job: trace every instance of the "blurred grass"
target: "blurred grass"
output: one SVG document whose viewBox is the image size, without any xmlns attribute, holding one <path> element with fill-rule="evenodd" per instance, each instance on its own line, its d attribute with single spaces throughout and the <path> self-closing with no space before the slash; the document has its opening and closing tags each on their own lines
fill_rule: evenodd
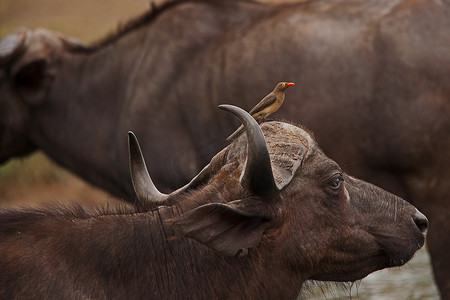
<svg viewBox="0 0 450 300">
<path fill-rule="evenodd" d="M 0 207 L 7 207 L 40 206 L 51 203 L 57 203 L 63 205 L 66 203 L 77 203 L 87 208 L 90 207 L 110 205 L 124 205 L 124 203 L 102 190 L 93 186 L 66 170 L 60 167 L 53 162 L 42 152 L 37 152 L 22 159 L 13 159 L 0 167 Z"/>
<path fill-rule="evenodd" d="M 36 1 L 28 0 L 0 0 L 0 36 L 4 36 L 19 27 L 25 26 L 31 28 L 42 27 L 61 32 L 76 37 L 85 42 L 88 42 L 99 38 L 115 29 L 118 23 L 125 22 L 131 17 L 141 13 L 149 8 L 151 1 L 143 0 L 133 0 L 129 1 L 111 0 L 100 0 L 90 1 L 84 0 L 74 1 L 52 0 L 40 0 Z M 158 3 L 162 1 L 154 1 Z"/>
<path fill-rule="evenodd" d="M 37 152 L 23 159 L 12 159 L 2 166 L 0 168 L 0 187 L 13 181 L 25 186 L 44 182 L 52 182 L 56 181 L 63 182 L 69 178 L 69 173 L 48 159 L 43 152 Z"/>
</svg>

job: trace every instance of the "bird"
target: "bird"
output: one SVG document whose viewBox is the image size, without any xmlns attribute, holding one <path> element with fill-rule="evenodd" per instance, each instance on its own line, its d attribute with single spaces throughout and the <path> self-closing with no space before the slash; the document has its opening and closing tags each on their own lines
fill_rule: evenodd
<svg viewBox="0 0 450 300">
<path fill-rule="evenodd" d="M 292 82 L 279 82 L 275 87 L 272 92 L 267 95 L 254 107 L 250 110 L 249 114 L 259 123 L 263 121 L 270 115 L 278 110 L 282 105 L 284 101 L 285 97 L 285 92 L 288 87 L 296 85 Z M 242 124 L 238 129 L 229 136 L 226 140 L 229 141 L 233 140 L 243 129 Z"/>
</svg>

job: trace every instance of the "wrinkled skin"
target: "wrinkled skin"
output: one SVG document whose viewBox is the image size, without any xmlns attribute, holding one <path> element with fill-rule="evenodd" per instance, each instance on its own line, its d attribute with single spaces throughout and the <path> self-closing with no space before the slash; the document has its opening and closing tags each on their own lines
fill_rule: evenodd
<svg viewBox="0 0 450 300">
<path fill-rule="evenodd" d="M 202 173 L 201 179 L 177 192 L 167 195 L 166 201 L 175 204 L 159 207 L 147 212 L 127 211 L 90 214 L 82 211 L 61 211 L 49 210 L 9 211 L 0 213 L 0 295 L 1 299 L 22 298 L 32 295 L 40 299 L 149 299 L 296 299 L 303 282 L 308 279 L 339 281 L 352 281 L 357 280 L 378 269 L 402 265 L 423 245 L 428 223 L 424 215 L 409 203 L 377 187 L 342 173 L 341 167 L 324 154 L 309 133 L 295 126 L 278 122 L 269 122 L 261 125 L 270 147 L 254 147 L 258 153 L 269 151 L 267 159 L 256 159 L 253 164 L 247 151 L 247 135 L 242 135 L 228 147 L 216 155 Z M 241 173 L 252 174 L 255 167 L 268 164 L 281 175 L 274 180 L 284 186 L 261 197 L 259 188 L 249 192 L 241 185 L 246 179 L 241 179 Z M 259 171 L 253 180 L 257 181 L 266 176 Z M 252 119 L 258 131 L 255 135 L 262 134 L 257 123 Z M 250 137 L 248 144 L 256 145 Z"/>
<path fill-rule="evenodd" d="M 46 44 L 52 55 L 45 51 L 46 65 L 38 65 L 34 75 L 50 74 L 53 81 L 49 87 L 47 79 L 18 81 L 32 84 L 34 93 L 22 93 L 28 85 L 18 85 L 13 72 L 33 51 L 29 50 L 3 65 L 0 71 L 0 126 L 1 134 L 0 161 L 40 148 L 56 161 L 93 183 L 119 196 L 133 196 L 126 159 L 126 141 L 122 134 L 131 129 L 139 135 L 147 158 L 158 158 L 149 167 L 155 183 L 165 191 L 172 190 L 188 181 L 224 145 L 224 140 L 237 126 L 236 122 L 220 119 L 215 106 L 226 101 L 250 109 L 281 79 L 297 83 L 287 94 L 285 104 L 276 115 L 294 121 L 299 121 L 312 129 L 325 151 L 347 171 L 403 197 L 420 208 L 432 221 L 428 243 L 437 282 L 444 299 L 450 299 L 449 262 L 446 258 L 450 238 L 446 231 L 450 226 L 448 213 L 450 186 L 446 180 L 450 164 L 450 50 L 450 1 L 352 1 L 314 1 L 304 4 L 270 6 L 232 1 L 220 4 L 187 3 L 170 6 L 145 25 L 139 26 L 111 42 L 101 43 L 89 51 L 68 49 L 66 44 Z"/>
</svg>

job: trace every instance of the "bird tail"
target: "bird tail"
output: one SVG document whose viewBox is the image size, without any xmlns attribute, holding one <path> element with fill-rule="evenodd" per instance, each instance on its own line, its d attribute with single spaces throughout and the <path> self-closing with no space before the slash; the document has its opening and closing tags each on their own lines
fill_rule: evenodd
<svg viewBox="0 0 450 300">
<path fill-rule="evenodd" d="M 231 141 L 236 137 L 242 132 L 244 127 L 243 126 L 242 124 L 238 129 L 231 134 L 226 140 L 229 141 Z"/>
</svg>

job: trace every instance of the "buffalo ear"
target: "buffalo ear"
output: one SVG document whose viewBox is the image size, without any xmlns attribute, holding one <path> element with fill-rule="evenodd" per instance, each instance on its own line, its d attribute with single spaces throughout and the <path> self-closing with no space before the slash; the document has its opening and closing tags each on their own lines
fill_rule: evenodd
<svg viewBox="0 0 450 300">
<path fill-rule="evenodd" d="M 42 104 L 47 96 L 54 78 L 54 73 L 51 69 L 48 62 L 45 58 L 39 58 L 26 62 L 14 67 L 13 75 L 13 83 L 17 91 L 28 104 L 35 106 Z"/>
<path fill-rule="evenodd" d="M 281 190 L 289 184 L 292 180 L 297 170 L 300 166 L 304 158 L 306 152 L 307 146 L 306 146 L 300 142 L 294 143 L 278 139 L 276 142 L 270 141 L 268 142 L 268 146 L 271 157 L 271 163 L 275 182 L 278 189 Z"/>
<path fill-rule="evenodd" d="M 7 36 L 0 40 L 0 66 L 6 66 L 17 57 L 21 55 L 25 50 L 26 32 L 20 30 L 16 32 Z"/>
<path fill-rule="evenodd" d="M 237 200 L 226 204 L 216 203 L 203 205 L 193 210 L 174 222 L 173 225 L 176 235 L 189 237 L 214 249 L 220 253 L 227 256 L 242 256 L 248 254 L 248 249 L 258 245 L 264 232 L 268 227 L 270 223 L 270 218 L 264 215 L 264 203 L 258 203 L 250 206 L 252 213 L 245 207 L 248 206 L 248 199 L 245 201 L 247 205 L 243 206 L 243 200 Z"/>
</svg>

